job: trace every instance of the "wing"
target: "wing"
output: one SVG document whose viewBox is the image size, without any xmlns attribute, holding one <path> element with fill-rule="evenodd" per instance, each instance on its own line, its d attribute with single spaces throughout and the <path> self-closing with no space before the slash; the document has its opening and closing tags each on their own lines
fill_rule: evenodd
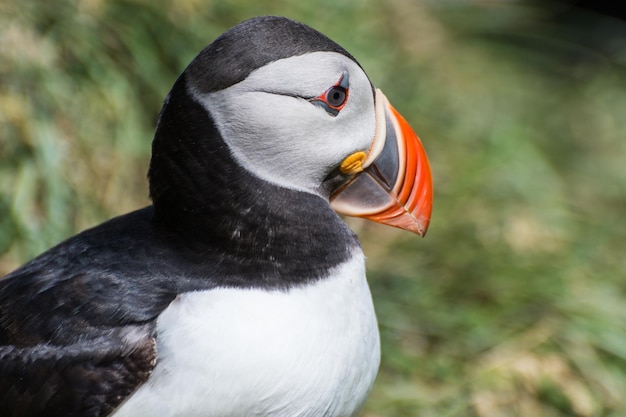
<svg viewBox="0 0 626 417">
<path fill-rule="evenodd" d="M 147 331 L 143 336 L 129 343 L 121 343 L 117 337 L 109 337 L 77 343 L 69 346 L 58 346 L 43 344 L 28 347 L 4 346 L 0 347 L 0 408 L 6 417 L 37 416 L 106 416 L 142 383 L 147 380 L 156 362 L 156 345 L 154 337 L 150 337 Z"/>
<path fill-rule="evenodd" d="M 0 408 L 2 416 L 106 416 L 149 377 L 157 359 L 155 327 L 156 319 L 175 297 L 177 293 L 171 271 L 166 271 L 162 261 L 162 250 L 145 242 L 157 239 L 150 221 L 151 213 L 145 210 L 120 217 L 76 236 L 41 255 L 0 281 Z"/>
</svg>

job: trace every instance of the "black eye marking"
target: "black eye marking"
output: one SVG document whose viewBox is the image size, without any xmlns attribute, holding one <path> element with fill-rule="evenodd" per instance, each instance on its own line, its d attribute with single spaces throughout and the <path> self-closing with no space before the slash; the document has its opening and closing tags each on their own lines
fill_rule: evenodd
<svg viewBox="0 0 626 417">
<path fill-rule="evenodd" d="M 323 108 L 332 116 L 337 116 L 339 113 L 345 106 L 348 100 L 349 92 L 349 77 L 347 72 L 344 72 L 338 82 L 327 90 L 322 94 L 309 100 L 312 104 L 318 105 Z"/>
</svg>

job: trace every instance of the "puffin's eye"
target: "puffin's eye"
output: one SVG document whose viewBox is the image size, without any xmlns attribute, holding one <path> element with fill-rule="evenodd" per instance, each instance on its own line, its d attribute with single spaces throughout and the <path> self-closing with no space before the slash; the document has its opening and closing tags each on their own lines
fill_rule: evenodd
<svg viewBox="0 0 626 417">
<path fill-rule="evenodd" d="M 325 92 L 325 100 L 328 105 L 332 108 L 339 110 L 343 107 L 346 101 L 347 97 L 347 90 L 340 86 L 334 86 Z"/>
<path fill-rule="evenodd" d="M 310 102 L 321 107 L 332 116 L 337 116 L 346 104 L 348 97 L 348 89 L 338 84 L 330 88 L 323 94 L 315 98 L 309 99 Z"/>
<path fill-rule="evenodd" d="M 308 99 L 311 103 L 321 107 L 329 114 L 336 117 L 346 104 L 348 99 L 349 91 L 349 75 L 347 71 L 344 71 L 338 82 L 327 90 L 322 94 L 316 97 Z"/>
</svg>

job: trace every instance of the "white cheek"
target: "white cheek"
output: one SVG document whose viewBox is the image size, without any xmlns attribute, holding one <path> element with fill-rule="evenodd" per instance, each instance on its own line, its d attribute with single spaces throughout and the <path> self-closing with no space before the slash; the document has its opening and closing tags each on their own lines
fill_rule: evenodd
<svg viewBox="0 0 626 417">
<path fill-rule="evenodd" d="M 255 93 L 243 92 L 227 106 L 222 106 L 219 110 L 209 106 L 218 128 L 233 154 L 240 164 L 254 174 L 269 181 L 294 189 L 310 190 L 316 187 L 316 183 L 329 162 L 336 158 L 342 150 L 325 145 L 321 139 L 328 134 L 320 130 L 320 126 L 324 126 L 314 106 L 307 102 L 294 98 L 264 93 Z M 323 158 L 319 151 L 322 146 L 326 152 Z"/>
<path fill-rule="evenodd" d="M 316 53 L 278 61 L 252 73 L 249 78 L 224 90 L 196 97 L 211 114 L 223 138 L 240 164 L 258 177 L 288 188 L 315 192 L 329 172 L 351 153 L 369 148 L 374 135 L 375 123 L 373 96 L 368 79 L 356 64 L 339 54 L 331 54 L 330 59 L 319 59 L 325 54 Z M 336 82 L 346 67 L 350 67 L 350 90 L 349 101 L 336 118 L 303 98 L 293 96 L 309 97 L 319 94 Z"/>
</svg>

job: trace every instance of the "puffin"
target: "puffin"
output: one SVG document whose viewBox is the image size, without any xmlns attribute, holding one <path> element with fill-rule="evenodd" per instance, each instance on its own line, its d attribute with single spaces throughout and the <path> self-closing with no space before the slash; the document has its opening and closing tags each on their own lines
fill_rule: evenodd
<svg viewBox="0 0 626 417">
<path fill-rule="evenodd" d="M 283 17 L 255 17 L 231 28 L 202 50 L 179 76 L 163 103 L 154 135 L 148 177 L 152 205 L 112 219 L 63 241 L 0 280 L 0 408 L 2 416 L 225 417 L 349 417 L 358 415 L 374 383 L 380 361 L 379 333 L 371 294 L 366 280 L 364 255 L 358 239 L 339 215 L 362 217 L 424 236 L 430 222 L 433 194 L 431 169 L 422 143 L 407 122 L 372 83 L 354 56 L 324 35 L 303 24 Z"/>
</svg>

